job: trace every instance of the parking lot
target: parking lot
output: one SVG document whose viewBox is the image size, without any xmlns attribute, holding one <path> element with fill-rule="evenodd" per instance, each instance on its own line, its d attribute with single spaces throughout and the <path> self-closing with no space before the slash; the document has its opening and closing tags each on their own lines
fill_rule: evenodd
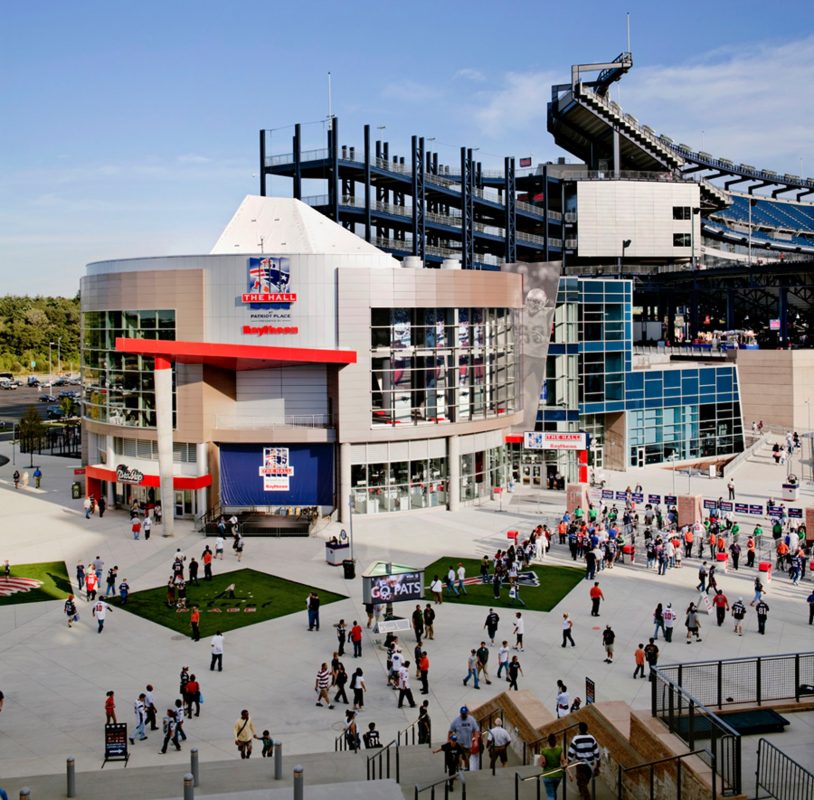
<svg viewBox="0 0 814 800">
<path fill-rule="evenodd" d="M 59 405 L 59 393 L 63 391 L 79 391 L 80 387 L 72 385 L 36 388 L 23 386 L 10 390 L 0 390 L 0 422 L 5 423 L 7 427 L 19 420 L 29 406 L 36 407 L 42 418 L 47 419 L 48 406 Z M 50 394 L 56 399 L 50 402 L 42 401 L 43 397 Z"/>
</svg>

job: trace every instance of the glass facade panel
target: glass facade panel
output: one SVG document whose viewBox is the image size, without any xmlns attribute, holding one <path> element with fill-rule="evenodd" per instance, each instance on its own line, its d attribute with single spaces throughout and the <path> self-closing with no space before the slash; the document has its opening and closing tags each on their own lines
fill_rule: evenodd
<svg viewBox="0 0 814 800">
<path fill-rule="evenodd" d="M 82 349 L 83 413 L 89 419 L 128 427 L 155 428 L 156 420 L 153 369 L 154 359 L 138 355 L 118 353 L 114 350 L 116 337 L 175 340 L 175 310 L 141 310 L 136 311 L 105 311 L 85 312 L 82 316 Z M 173 427 L 175 424 L 175 371 L 173 366 Z"/>
</svg>

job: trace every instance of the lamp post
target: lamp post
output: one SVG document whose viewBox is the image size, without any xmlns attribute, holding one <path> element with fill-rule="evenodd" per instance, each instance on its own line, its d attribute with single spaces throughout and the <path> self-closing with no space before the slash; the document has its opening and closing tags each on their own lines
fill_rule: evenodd
<svg viewBox="0 0 814 800">
<path fill-rule="evenodd" d="M 695 241 L 695 218 L 701 211 L 700 207 L 693 207 L 691 210 L 691 266 L 694 272 L 697 268 Z"/>
<path fill-rule="evenodd" d="M 57 374 L 60 375 L 61 373 L 61 338 L 63 337 L 58 337 L 57 343 L 58 353 L 58 365 Z"/>
<path fill-rule="evenodd" d="M 55 342 L 49 341 L 49 383 L 52 383 L 53 376 L 52 369 L 52 348 Z"/>
</svg>

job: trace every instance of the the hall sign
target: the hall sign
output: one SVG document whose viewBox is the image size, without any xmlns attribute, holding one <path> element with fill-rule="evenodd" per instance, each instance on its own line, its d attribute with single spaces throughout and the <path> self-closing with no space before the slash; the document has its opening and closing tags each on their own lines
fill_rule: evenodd
<svg viewBox="0 0 814 800">
<path fill-rule="evenodd" d="M 131 484 L 138 485 L 143 481 L 144 475 L 140 470 L 123 465 L 118 465 L 116 469 L 116 478 L 118 483 L 125 484 Z"/>
<path fill-rule="evenodd" d="M 263 491 L 268 492 L 283 491 L 287 492 L 290 488 L 290 479 L 294 474 L 294 467 L 290 465 L 290 453 L 289 448 L 281 447 L 265 447 L 263 451 L 263 462 L 259 469 L 259 475 L 263 480 Z"/>
<path fill-rule="evenodd" d="M 558 432 L 525 432 L 524 437 L 524 445 L 526 449 L 571 450 L 578 451 L 587 449 L 587 434 L 576 432 L 572 433 Z"/>
<path fill-rule="evenodd" d="M 247 291 L 241 294 L 242 302 L 257 307 L 268 307 L 270 303 L 279 308 L 289 308 L 297 299 L 297 294 L 290 291 L 290 262 L 288 258 L 282 257 L 263 257 L 261 258 L 248 258 L 247 263 Z"/>
</svg>

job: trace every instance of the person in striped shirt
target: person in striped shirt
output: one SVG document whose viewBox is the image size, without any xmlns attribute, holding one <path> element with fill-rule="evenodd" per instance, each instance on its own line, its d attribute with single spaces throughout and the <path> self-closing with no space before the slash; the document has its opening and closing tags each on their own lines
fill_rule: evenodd
<svg viewBox="0 0 814 800">
<path fill-rule="evenodd" d="M 588 733 L 588 724 L 581 721 L 578 726 L 579 733 L 572 738 L 568 751 L 568 761 L 576 764 L 576 776 L 577 786 L 582 800 L 591 800 L 590 782 L 593 777 L 599 774 L 599 763 L 600 753 L 596 739 Z"/>
<path fill-rule="evenodd" d="M 328 668 L 327 663 L 323 662 L 320 669 L 317 673 L 315 683 L 315 689 L 318 693 L 317 701 L 315 705 L 321 707 L 323 706 L 323 700 L 325 700 L 329 709 L 333 709 L 334 705 L 330 702 L 329 689 L 331 685 L 331 672 Z"/>
</svg>

